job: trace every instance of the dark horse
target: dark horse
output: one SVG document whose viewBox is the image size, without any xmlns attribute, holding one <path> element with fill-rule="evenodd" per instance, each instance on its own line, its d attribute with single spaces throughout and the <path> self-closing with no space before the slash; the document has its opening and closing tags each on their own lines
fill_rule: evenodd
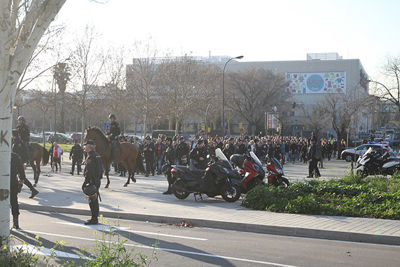
<svg viewBox="0 0 400 267">
<path fill-rule="evenodd" d="M 49 153 L 44 147 L 37 143 L 30 143 L 30 150 L 29 161 L 34 173 L 34 181 L 35 181 L 34 185 L 35 187 L 38 182 L 40 173 L 41 173 L 40 164 L 41 161 L 43 166 L 44 166 L 48 163 L 49 159 Z"/>
<path fill-rule="evenodd" d="M 107 183 L 105 188 L 108 188 L 110 183 L 109 177 L 110 165 L 112 160 L 111 155 L 111 144 L 101 129 L 95 126 L 85 129 L 85 140 L 94 140 L 96 144 L 95 151 L 101 156 L 103 165 L 105 170 L 105 174 L 107 178 Z M 136 163 L 136 159 L 138 154 L 138 150 L 135 144 L 125 142 L 121 142 L 120 145 L 120 150 L 116 157 L 116 163 L 122 163 L 128 172 L 128 179 L 124 186 L 125 188 L 130 182 L 130 178 L 134 183 L 137 180 L 134 178 L 134 174 L 137 167 Z"/>
</svg>

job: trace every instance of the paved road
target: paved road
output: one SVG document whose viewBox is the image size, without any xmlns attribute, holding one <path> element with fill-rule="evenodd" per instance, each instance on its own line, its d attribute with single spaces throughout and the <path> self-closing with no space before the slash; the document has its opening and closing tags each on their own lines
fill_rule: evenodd
<svg viewBox="0 0 400 267">
<path fill-rule="evenodd" d="M 79 248 L 93 249 L 95 241 L 102 237 L 103 233 L 110 232 L 110 225 L 113 232 L 123 234 L 127 249 L 135 248 L 135 251 L 151 255 L 153 250 L 150 246 L 157 244 L 156 253 L 158 260 L 150 266 L 397 266 L 400 261 L 399 246 L 380 245 L 333 241 L 260 234 L 204 228 L 197 228 L 179 227 L 174 225 L 156 224 L 142 222 L 122 220 L 109 220 L 98 226 L 85 226 L 81 223 L 88 217 L 65 214 L 38 212 L 22 211 L 21 218 L 22 231 L 12 231 L 19 242 L 34 243 L 36 234 L 45 248 L 49 249 L 55 246 L 56 242 L 61 240 L 65 242 L 65 247 L 59 250 L 70 254 L 65 256 L 73 257 L 79 252 Z M 107 236 L 104 240 L 110 240 Z"/>
</svg>

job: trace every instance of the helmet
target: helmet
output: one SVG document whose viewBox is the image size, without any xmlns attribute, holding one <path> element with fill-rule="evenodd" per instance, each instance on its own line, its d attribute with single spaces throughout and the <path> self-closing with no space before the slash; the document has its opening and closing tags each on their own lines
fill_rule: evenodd
<svg viewBox="0 0 400 267">
<path fill-rule="evenodd" d="M 244 160 L 244 156 L 241 154 L 233 154 L 230 158 L 230 160 L 235 167 L 237 166 L 238 167 L 242 167 L 243 165 Z"/>
<path fill-rule="evenodd" d="M 25 120 L 24 116 L 19 116 L 17 120 L 20 121 L 21 120 L 25 122 Z"/>
<path fill-rule="evenodd" d="M 116 119 L 116 118 L 115 114 L 109 114 L 109 119 L 113 118 Z"/>
</svg>

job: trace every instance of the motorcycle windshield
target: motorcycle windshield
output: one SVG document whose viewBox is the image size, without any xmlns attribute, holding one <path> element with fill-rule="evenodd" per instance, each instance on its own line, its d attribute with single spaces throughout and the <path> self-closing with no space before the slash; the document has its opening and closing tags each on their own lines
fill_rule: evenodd
<svg viewBox="0 0 400 267">
<path fill-rule="evenodd" d="M 371 146 L 364 154 L 363 157 L 364 157 L 372 152 L 372 151 L 373 150 Z"/>
<path fill-rule="evenodd" d="M 274 156 L 271 160 L 272 163 L 278 171 L 282 171 L 282 166 L 278 160 L 277 160 Z"/>
<path fill-rule="evenodd" d="M 251 151 L 250 154 L 255 163 L 262 167 L 262 164 L 258 157 L 256 156 L 254 152 Z"/>
<path fill-rule="evenodd" d="M 225 155 L 220 148 L 218 148 L 215 150 L 215 154 L 217 158 L 221 161 L 226 161 L 229 165 L 232 170 L 233 168 L 230 162 L 226 157 Z"/>
</svg>

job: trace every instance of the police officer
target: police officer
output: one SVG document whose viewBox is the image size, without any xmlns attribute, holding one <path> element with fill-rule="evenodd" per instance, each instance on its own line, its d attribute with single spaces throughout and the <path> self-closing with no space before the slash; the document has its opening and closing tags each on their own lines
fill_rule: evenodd
<svg viewBox="0 0 400 267">
<path fill-rule="evenodd" d="M 24 154 L 23 144 L 19 137 L 18 131 L 17 130 L 13 130 L 12 133 L 12 152 L 17 153 L 20 158 L 21 161 L 24 162 L 22 159 Z M 30 181 L 26 178 L 25 173 L 22 178 L 21 176 L 20 178 L 26 186 L 30 189 L 31 193 L 30 199 L 36 196 L 39 192 L 39 191 L 34 188 Z"/>
<path fill-rule="evenodd" d="M 24 154 L 23 156 L 20 155 L 23 161 L 25 162 L 29 162 L 29 151 L 30 131 L 28 126 L 27 126 L 25 122 L 25 118 L 23 116 L 19 116 L 18 119 L 18 124 L 16 127 L 18 134 L 22 141 L 23 146 Z"/>
<path fill-rule="evenodd" d="M 74 170 L 76 164 L 77 166 L 77 174 L 79 175 L 81 171 L 81 166 L 83 158 L 83 150 L 78 141 L 79 140 L 75 140 L 75 143 L 70 152 L 69 159 L 71 160 L 72 157 L 72 168 L 70 174 L 72 175 L 74 174 Z"/>
<path fill-rule="evenodd" d="M 145 176 L 148 177 L 150 172 L 152 173 L 152 176 L 154 176 L 155 172 L 154 166 L 155 148 L 154 144 L 151 139 L 150 136 L 146 136 L 145 141 L 145 143 L 143 147 L 143 151 L 146 164 L 146 172 Z"/>
<path fill-rule="evenodd" d="M 10 185 L 10 201 L 13 218 L 13 226 L 14 228 L 19 229 L 19 211 L 18 196 L 17 196 L 20 190 L 20 188 L 24 182 L 24 177 L 26 180 L 23 163 L 20 157 L 17 153 L 12 152 L 11 155 L 11 162 Z M 17 176 L 19 176 L 19 180 L 18 178 Z"/>
<path fill-rule="evenodd" d="M 110 122 L 110 126 L 107 133 L 106 134 L 111 142 L 112 146 L 112 162 L 115 163 L 116 159 L 116 157 L 119 151 L 119 147 L 118 136 L 120 135 L 121 131 L 119 125 L 116 120 L 116 116 L 114 114 L 110 114 L 109 117 Z"/>
<path fill-rule="evenodd" d="M 189 156 L 191 161 L 191 167 L 194 167 L 198 169 L 206 169 L 207 165 L 207 150 L 205 146 L 204 140 L 200 139 L 199 139 L 195 148 L 191 151 Z"/>
<path fill-rule="evenodd" d="M 171 165 L 175 163 L 175 152 L 174 148 L 172 144 L 172 139 L 169 137 L 167 137 L 165 142 L 166 146 L 165 157 L 166 162 Z M 172 194 L 172 182 L 173 184 L 172 178 L 170 174 L 167 174 L 168 186 L 168 187 L 167 191 L 163 192 L 163 194 Z"/>
<path fill-rule="evenodd" d="M 84 150 L 88 155 L 86 159 L 84 174 L 85 179 L 81 189 L 85 192 L 85 188 L 93 185 L 97 187 L 97 192 L 92 195 L 88 196 L 89 200 L 89 205 L 91 213 L 91 219 L 85 222 L 85 225 L 93 225 L 98 224 L 99 208 L 98 196 L 98 191 L 100 187 L 100 178 L 97 173 L 98 167 L 98 162 L 96 157 L 99 156 L 95 151 L 95 142 L 92 140 L 88 140 L 85 144 Z"/>
</svg>

